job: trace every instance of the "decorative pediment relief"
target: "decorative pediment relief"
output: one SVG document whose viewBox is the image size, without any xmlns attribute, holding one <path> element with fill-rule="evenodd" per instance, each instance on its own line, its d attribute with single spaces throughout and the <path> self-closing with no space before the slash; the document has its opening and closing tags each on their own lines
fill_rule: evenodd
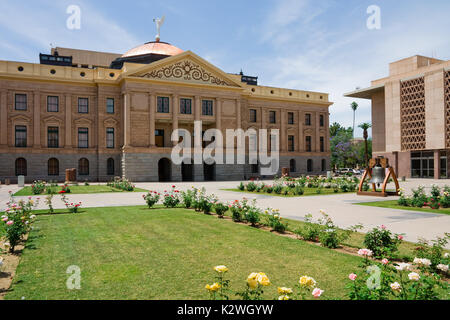
<svg viewBox="0 0 450 320">
<path fill-rule="evenodd" d="M 305 129 L 304 131 L 304 135 L 312 135 L 313 134 L 313 130 L 311 129 Z"/>
<path fill-rule="evenodd" d="M 88 125 L 92 124 L 92 120 L 91 120 L 87 118 L 81 118 L 74 120 L 75 125 L 76 124 L 83 125 Z"/>
<path fill-rule="evenodd" d="M 215 73 L 205 69 L 205 68 L 198 64 L 188 59 L 183 60 L 178 62 L 167 66 L 162 67 L 144 74 L 140 77 L 165 80 L 170 79 L 174 79 L 183 80 L 191 82 L 196 82 L 222 86 L 235 86 L 234 84 Z"/>
<path fill-rule="evenodd" d="M 104 126 L 108 126 L 112 127 L 116 125 L 117 125 L 118 121 L 116 119 L 112 118 L 108 118 L 104 120 Z"/>
<path fill-rule="evenodd" d="M 23 115 L 15 115 L 10 118 L 11 121 L 18 122 L 24 122 L 31 123 L 31 118 Z"/>
<path fill-rule="evenodd" d="M 45 123 L 56 123 L 61 124 L 63 121 L 60 119 L 54 116 L 50 116 L 43 119 L 44 124 Z"/>
</svg>

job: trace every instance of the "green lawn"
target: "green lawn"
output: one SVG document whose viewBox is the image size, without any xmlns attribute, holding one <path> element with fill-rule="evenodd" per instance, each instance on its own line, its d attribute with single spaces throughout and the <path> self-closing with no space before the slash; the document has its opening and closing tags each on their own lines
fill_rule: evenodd
<svg viewBox="0 0 450 320">
<path fill-rule="evenodd" d="M 266 231 L 184 209 L 148 209 L 144 207 L 85 208 L 78 214 L 39 215 L 24 251 L 10 292 L 6 295 L 6 299 L 110 299 L 205 299 L 209 297 L 204 287 L 206 283 L 212 283 L 214 274 L 213 266 L 224 264 L 228 266 L 232 290 L 244 289 L 246 276 L 252 272 L 266 272 L 273 284 L 265 292 L 265 298 L 272 299 L 277 297 L 277 286 L 294 286 L 301 275 L 309 275 L 316 279 L 320 288 L 325 290 L 324 299 L 337 299 L 346 298 L 346 286 L 348 274 L 356 270 L 361 258 L 274 234 Z M 81 268 L 81 290 L 67 290 L 66 285 L 67 277 L 66 268 L 74 264 Z"/>
<path fill-rule="evenodd" d="M 97 193 L 120 192 L 127 192 L 120 189 L 118 189 L 105 185 L 91 185 L 87 186 L 83 185 L 76 186 L 69 186 L 72 194 L 82 194 Z M 33 194 L 30 186 L 28 186 L 23 188 L 14 194 L 14 196 L 32 196 Z M 147 190 L 141 189 L 136 187 L 133 192 L 147 192 Z M 57 192 L 61 190 L 60 186 L 56 187 L 52 188 Z"/>
<path fill-rule="evenodd" d="M 333 189 L 322 188 L 321 192 L 319 195 L 317 192 L 318 188 L 305 188 L 307 187 L 303 188 L 304 192 L 302 196 L 323 195 L 338 194 L 343 192 L 339 192 L 335 193 Z M 278 194 L 274 192 L 270 193 L 264 192 L 256 192 L 242 191 L 237 188 L 233 188 L 229 189 L 222 189 L 220 190 L 238 192 L 242 193 L 246 193 L 256 195 L 260 194 L 263 195 L 273 196 L 284 197 L 300 197 L 300 195 L 296 195 L 288 194 L 289 195 Z"/>
<path fill-rule="evenodd" d="M 356 205 L 370 206 L 387 208 L 394 209 L 408 210 L 413 211 L 424 212 L 428 212 L 442 214 L 450 214 L 450 208 L 430 209 L 432 208 L 426 207 L 422 208 L 401 206 L 397 204 L 397 200 L 389 200 L 385 201 L 365 202 L 360 203 L 356 203 Z"/>
</svg>

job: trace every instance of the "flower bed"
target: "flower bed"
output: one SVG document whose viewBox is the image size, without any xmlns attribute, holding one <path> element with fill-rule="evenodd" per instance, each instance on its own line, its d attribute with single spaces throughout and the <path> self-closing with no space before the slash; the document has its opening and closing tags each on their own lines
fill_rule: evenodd
<svg viewBox="0 0 450 320">
<path fill-rule="evenodd" d="M 400 197 L 396 203 L 400 206 L 406 207 L 425 208 L 427 207 L 436 210 L 442 208 L 450 208 L 450 187 L 445 185 L 442 189 L 435 185 L 433 185 L 430 193 L 428 196 L 426 193 L 423 186 L 419 186 L 417 189 L 413 189 L 411 195 L 406 195 L 404 189 L 400 189 L 399 193 Z"/>
</svg>

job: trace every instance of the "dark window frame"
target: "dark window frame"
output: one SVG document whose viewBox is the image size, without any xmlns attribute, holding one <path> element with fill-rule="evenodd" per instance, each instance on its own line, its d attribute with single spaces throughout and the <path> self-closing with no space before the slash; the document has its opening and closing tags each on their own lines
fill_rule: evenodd
<svg viewBox="0 0 450 320">
<path fill-rule="evenodd" d="M 115 99 L 113 98 L 107 98 L 106 101 L 106 113 L 110 114 L 114 114 L 115 112 Z M 112 100 L 112 105 L 108 102 L 111 102 Z M 112 112 L 111 110 L 112 108 Z"/>
<path fill-rule="evenodd" d="M 115 175 L 115 162 L 113 158 L 108 158 L 107 161 L 107 175 L 111 176 Z"/>
<path fill-rule="evenodd" d="M 305 136 L 305 151 L 308 152 L 312 152 L 312 136 Z"/>
<path fill-rule="evenodd" d="M 312 159 L 308 159 L 307 162 L 307 171 L 308 173 L 313 172 L 313 161 Z"/>
<path fill-rule="evenodd" d="M 213 116 L 214 114 L 214 102 L 213 100 L 203 99 L 202 102 L 202 115 L 205 116 Z"/>
<path fill-rule="evenodd" d="M 89 148 L 89 128 L 84 127 L 80 127 L 79 129 L 78 127 L 78 148 L 86 149 Z M 86 139 L 81 139 L 79 138 L 86 134 Z M 86 142 L 85 146 L 81 144 L 83 143 L 81 142 Z"/>
<path fill-rule="evenodd" d="M 168 97 L 162 96 L 158 96 L 157 99 L 157 113 L 170 113 L 170 98 Z"/>
<path fill-rule="evenodd" d="M 15 147 L 20 148 L 26 148 L 27 146 L 27 129 L 28 129 L 26 125 L 16 125 L 15 128 Z M 20 133 L 23 133 L 23 136 L 20 136 Z"/>
<path fill-rule="evenodd" d="M 180 98 L 180 114 L 186 114 L 191 115 L 192 113 L 192 99 L 188 98 Z"/>
<path fill-rule="evenodd" d="M 89 98 L 83 97 L 78 97 L 78 113 L 87 114 L 89 113 Z M 86 104 L 81 103 L 83 102 L 86 102 Z"/>
<path fill-rule="evenodd" d="M 325 152 L 325 139 L 322 135 L 320 138 L 320 152 Z"/>
<path fill-rule="evenodd" d="M 254 123 L 258 122 L 257 121 L 257 110 L 255 109 L 249 109 L 249 122 Z"/>
<path fill-rule="evenodd" d="M 27 176 L 27 161 L 25 158 L 21 157 L 15 160 L 15 176 L 21 176 L 19 175 Z M 19 165 L 20 163 L 20 167 Z"/>
<path fill-rule="evenodd" d="M 305 116 L 305 126 L 311 126 L 311 115 L 310 113 L 306 113 Z"/>
<path fill-rule="evenodd" d="M 59 96 L 47 96 L 47 112 L 59 112 Z M 54 99 L 57 101 L 55 102 L 51 102 L 52 99 Z"/>
<path fill-rule="evenodd" d="M 276 122 L 276 111 L 271 110 L 270 112 L 269 110 L 269 123 L 271 124 L 275 124 Z"/>
<path fill-rule="evenodd" d="M 290 125 L 294 124 L 294 113 L 292 112 L 288 112 L 288 124 L 290 124 Z"/>
<path fill-rule="evenodd" d="M 89 160 L 86 158 L 80 158 L 78 162 L 79 175 L 81 176 L 85 176 L 89 175 Z"/>
<path fill-rule="evenodd" d="M 47 147 L 50 148 L 59 148 L 59 127 L 48 127 L 47 130 Z"/>
<path fill-rule="evenodd" d="M 319 118 L 320 127 L 324 127 L 325 123 L 325 120 L 324 115 L 320 115 Z"/>
<path fill-rule="evenodd" d="M 14 100 L 14 104 L 15 110 L 21 111 L 25 111 L 28 109 L 27 106 L 28 98 L 27 94 L 21 93 L 15 93 Z M 18 98 L 24 98 L 24 100 L 20 101 L 19 100 Z"/>
<path fill-rule="evenodd" d="M 48 176 L 59 176 L 59 160 L 55 158 L 50 158 L 48 161 Z"/>
<path fill-rule="evenodd" d="M 295 172 L 297 171 L 296 166 L 296 161 L 295 159 L 291 159 L 289 163 L 290 172 Z"/>
<path fill-rule="evenodd" d="M 115 131 L 113 127 L 109 127 L 107 128 L 106 129 L 106 147 L 111 149 L 115 148 Z M 112 134 L 112 138 L 111 136 Z"/>
<path fill-rule="evenodd" d="M 288 151 L 290 152 L 294 152 L 295 150 L 295 136 L 293 135 L 288 135 Z"/>
</svg>

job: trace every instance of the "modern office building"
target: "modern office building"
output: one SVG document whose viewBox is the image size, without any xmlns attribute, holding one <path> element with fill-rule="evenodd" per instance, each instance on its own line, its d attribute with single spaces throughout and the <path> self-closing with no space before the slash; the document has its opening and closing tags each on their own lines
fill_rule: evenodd
<svg viewBox="0 0 450 320">
<path fill-rule="evenodd" d="M 76 168 L 79 180 L 106 181 L 120 175 L 135 181 L 240 180 L 260 175 L 261 166 L 257 164 L 189 164 L 175 165 L 170 159 L 172 149 L 171 132 L 179 127 L 193 132 L 194 120 L 202 120 L 202 133 L 210 128 L 225 129 L 281 129 L 279 175 L 282 167 L 289 167 L 292 175 L 326 173 L 330 165 L 329 126 L 329 105 L 328 94 L 324 93 L 260 86 L 257 77 L 226 73 L 190 51 L 184 51 L 165 42 L 156 41 L 143 44 L 123 54 L 116 54 L 55 47 L 50 54 L 40 54 L 40 63 L 28 63 L 0 60 L 0 179 L 10 179 L 13 183 L 18 175 L 24 175 L 28 182 L 39 179 L 64 181 L 65 169 Z"/>
<path fill-rule="evenodd" d="M 389 77 L 372 81 L 371 87 L 354 91 L 344 96 L 372 100 L 372 127 L 373 149 L 374 155 L 387 157 L 399 177 L 430 178 L 448 178 L 450 174 L 449 170 L 450 154 L 450 62 L 422 56 L 414 56 L 389 64 Z"/>
</svg>

